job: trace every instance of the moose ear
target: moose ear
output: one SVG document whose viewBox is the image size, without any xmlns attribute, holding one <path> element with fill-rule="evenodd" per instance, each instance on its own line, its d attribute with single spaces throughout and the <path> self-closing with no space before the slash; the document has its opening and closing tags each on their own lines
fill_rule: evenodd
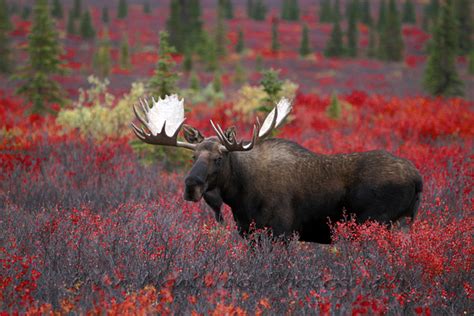
<svg viewBox="0 0 474 316">
<path fill-rule="evenodd" d="M 231 126 L 225 130 L 224 135 L 228 140 L 232 142 L 232 141 L 236 139 L 236 130 L 235 126 Z"/>
<path fill-rule="evenodd" d="M 184 138 L 185 138 L 187 142 L 194 144 L 202 142 L 204 139 L 204 138 L 200 132 L 196 129 L 188 125 L 184 124 L 183 123 Z"/>
</svg>

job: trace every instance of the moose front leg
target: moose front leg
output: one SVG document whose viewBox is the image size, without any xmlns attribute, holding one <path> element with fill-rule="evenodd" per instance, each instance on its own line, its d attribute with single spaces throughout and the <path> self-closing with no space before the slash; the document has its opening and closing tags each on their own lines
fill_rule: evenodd
<svg viewBox="0 0 474 316">
<path fill-rule="evenodd" d="M 206 202 L 213 210 L 214 211 L 217 222 L 222 223 L 223 221 L 223 217 L 221 211 L 221 207 L 223 203 L 223 201 L 220 195 L 220 193 L 218 189 L 213 189 L 215 190 L 208 191 L 204 193 L 203 197 Z"/>
</svg>

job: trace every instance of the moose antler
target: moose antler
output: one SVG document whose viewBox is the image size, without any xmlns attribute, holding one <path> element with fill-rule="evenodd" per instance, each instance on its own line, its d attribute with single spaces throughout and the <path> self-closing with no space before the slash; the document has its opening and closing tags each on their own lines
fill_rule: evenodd
<svg viewBox="0 0 474 316">
<path fill-rule="evenodd" d="M 194 150 L 196 145 L 185 142 L 177 141 L 178 134 L 185 120 L 184 113 L 183 99 L 179 100 L 177 95 L 170 95 L 172 96 L 167 96 L 163 99 L 159 98 L 157 101 L 152 97 L 153 105 L 151 109 L 147 100 L 140 100 L 140 105 L 141 111 L 144 117 L 140 114 L 135 105 L 132 107 L 137 118 L 146 128 L 150 133 L 146 132 L 142 127 L 137 127 L 133 122 L 131 125 L 133 131 L 137 137 L 148 144 L 181 147 L 188 149 Z"/>
<path fill-rule="evenodd" d="M 219 124 L 215 124 L 211 119 L 211 124 L 217 136 L 221 143 L 227 151 L 246 151 L 251 150 L 258 141 L 263 139 L 270 135 L 272 130 L 280 126 L 285 118 L 288 116 L 292 108 L 291 102 L 287 98 L 282 98 L 271 112 L 267 116 L 264 121 L 265 122 L 261 126 L 257 116 L 257 122 L 254 126 L 252 140 L 245 144 L 244 141 L 237 141 L 235 137 L 230 138 L 225 136 L 225 134 Z"/>
</svg>

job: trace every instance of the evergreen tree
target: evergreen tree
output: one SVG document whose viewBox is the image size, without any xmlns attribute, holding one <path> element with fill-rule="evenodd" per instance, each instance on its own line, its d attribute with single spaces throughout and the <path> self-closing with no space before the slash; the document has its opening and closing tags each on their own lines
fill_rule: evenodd
<svg viewBox="0 0 474 316">
<path fill-rule="evenodd" d="M 193 62 L 192 57 L 192 53 L 187 50 L 184 55 L 183 64 L 183 68 L 184 72 L 188 73 L 192 70 Z"/>
<path fill-rule="evenodd" d="M 70 10 L 68 14 L 68 17 L 66 31 L 68 35 L 76 35 L 77 33 L 76 27 L 76 23 L 73 10 Z"/>
<path fill-rule="evenodd" d="M 289 12 L 290 0 L 284 0 L 282 1 L 281 16 L 282 20 L 290 20 L 289 16 Z"/>
<path fill-rule="evenodd" d="M 274 53 L 279 51 L 280 49 L 280 44 L 278 36 L 278 20 L 277 18 L 273 18 L 272 21 L 272 34 L 271 49 Z"/>
<path fill-rule="evenodd" d="M 27 63 L 20 71 L 16 77 L 25 82 L 17 89 L 16 93 L 25 97 L 26 100 L 32 103 L 32 113 L 41 113 L 47 111 L 47 104 L 54 103 L 62 104 L 65 99 L 63 94 L 63 90 L 57 81 L 52 78 L 54 75 L 63 74 L 64 70 L 62 66 L 60 56 L 62 52 L 58 39 L 58 35 L 54 24 L 54 20 L 50 17 L 50 11 L 47 0 L 36 0 L 34 8 L 33 22 L 30 33 L 28 36 L 28 46 L 27 50 L 29 55 Z"/>
<path fill-rule="evenodd" d="M 170 13 L 169 18 L 167 21 L 167 28 L 169 35 L 170 44 L 175 47 L 178 52 L 183 53 L 188 49 L 195 52 L 198 48 L 198 46 L 202 41 L 202 30 L 201 11 L 200 0 L 170 0 Z"/>
<path fill-rule="evenodd" d="M 348 56 L 352 57 L 356 57 L 358 53 L 358 38 L 357 15 L 357 3 L 353 1 L 349 12 L 349 17 L 347 35 L 347 52 Z"/>
<path fill-rule="evenodd" d="M 369 26 L 371 26 L 373 22 L 371 12 L 370 4 L 369 0 L 364 0 L 361 6 L 360 18 L 361 22 Z"/>
<path fill-rule="evenodd" d="M 470 75 L 474 75 L 474 48 L 469 54 L 469 59 L 468 72 Z"/>
<path fill-rule="evenodd" d="M 403 23 L 407 23 L 414 24 L 416 23 L 416 15 L 414 3 L 413 4 L 412 0 L 405 0 L 404 6 L 403 9 L 403 17 L 402 19 Z"/>
<path fill-rule="evenodd" d="M 0 73 L 10 73 L 12 69 L 12 56 L 11 52 L 9 31 L 11 30 L 11 25 L 8 14 L 7 5 L 5 0 L 0 0 Z"/>
<path fill-rule="evenodd" d="M 299 7 L 298 0 L 284 0 L 282 4 L 282 19 L 290 21 L 295 21 L 299 20 Z"/>
<path fill-rule="evenodd" d="M 146 14 L 151 14 L 152 10 L 151 9 L 150 3 L 148 0 L 144 2 L 143 7 L 143 12 Z"/>
<path fill-rule="evenodd" d="M 327 108 L 326 107 L 326 112 L 328 117 L 334 120 L 336 120 L 340 119 L 342 110 L 341 102 L 339 100 L 336 93 L 334 91 L 331 97 L 331 101 Z"/>
<path fill-rule="evenodd" d="M 267 95 L 266 103 L 266 107 L 272 106 L 277 100 L 278 94 L 282 89 L 283 83 L 279 78 L 279 70 L 269 69 L 262 72 L 262 78 L 260 82 L 263 88 Z"/>
<path fill-rule="evenodd" d="M 302 35 L 299 53 L 300 53 L 300 56 L 304 57 L 310 54 L 311 52 L 311 50 L 309 42 L 309 33 L 308 26 L 305 24 L 304 23 L 302 30 Z"/>
<path fill-rule="evenodd" d="M 253 13 L 253 18 L 256 20 L 261 21 L 265 20 L 266 15 L 267 11 L 267 8 L 264 2 L 264 0 L 254 0 L 253 5 L 252 11 Z"/>
<path fill-rule="evenodd" d="M 222 84 L 221 75 L 219 71 L 215 71 L 212 83 L 212 85 L 214 92 L 221 92 L 222 90 Z"/>
<path fill-rule="evenodd" d="M 129 42 L 127 36 L 125 36 L 122 40 L 120 46 L 120 67 L 123 69 L 129 69 L 131 65 L 130 62 Z"/>
<path fill-rule="evenodd" d="M 78 19 L 79 18 L 82 16 L 82 1 L 80 0 L 74 0 L 73 10 L 73 14 L 74 18 Z"/>
<path fill-rule="evenodd" d="M 216 52 L 218 57 L 222 57 L 226 55 L 226 48 L 227 44 L 226 31 L 224 19 L 225 17 L 225 8 L 224 3 L 220 2 L 220 5 L 218 5 L 217 10 L 217 23 L 215 33 L 215 40 L 217 52 Z"/>
<path fill-rule="evenodd" d="M 246 7 L 247 17 L 251 19 L 254 19 L 254 14 L 253 9 L 254 11 L 254 5 L 253 0 L 247 0 Z"/>
<path fill-rule="evenodd" d="M 380 41 L 381 59 L 389 61 L 401 61 L 403 58 L 403 52 L 404 46 L 402 34 L 401 29 L 401 24 L 398 11 L 395 0 L 390 0 L 388 9 L 387 14 L 386 22 L 381 33 Z"/>
<path fill-rule="evenodd" d="M 446 0 L 441 8 L 439 17 L 434 29 L 431 47 L 423 79 L 424 87 L 430 94 L 437 96 L 463 96 L 463 84 L 458 75 L 456 68 L 456 59 L 458 43 L 457 25 L 452 0 Z"/>
<path fill-rule="evenodd" d="M 377 55 L 377 48 L 376 31 L 374 27 L 372 25 L 369 29 L 369 40 L 368 44 L 367 57 L 371 58 L 375 58 Z"/>
<path fill-rule="evenodd" d="M 423 23 L 423 27 L 426 31 L 430 31 L 431 29 L 436 23 L 440 9 L 439 0 L 431 0 L 430 3 L 425 6 L 424 11 Z"/>
<path fill-rule="evenodd" d="M 62 19 L 63 17 L 63 8 L 60 0 L 53 0 L 53 4 L 51 13 L 54 18 L 58 19 Z"/>
<path fill-rule="evenodd" d="M 381 31 L 383 30 L 386 23 L 387 15 L 387 11 L 386 0 L 382 0 L 380 4 L 379 10 L 379 14 L 377 23 L 377 27 L 379 31 Z"/>
<path fill-rule="evenodd" d="M 108 24 L 110 20 L 109 16 L 109 12 L 108 7 L 107 8 L 106 6 L 102 8 L 102 12 L 101 17 L 102 21 L 104 24 Z"/>
<path fill-rule="evenodd" d="M 31 14 L 31 8 L 27 5 L 25 5 L 22 10 L 21 15 L 22 20 L 28 20 Z"/>
<path fill-rule="evenodd" d="M 233 19 L 234 17 L 232 0 L 219 0 L 219 6 L 221 6 L 224 14 L 224 17 L 227 19 Z"/>
<path fill-rule="evenodd" d="M 127 17 L 128 13 L 128 5 L 127 0 L 119 0 L 117 15 L 117 18 L 121 19 L 125 19 Z"/>
<path fill-rule="evenodd" d="M 329 0 L 322 0 L 321 5 L 320 3 L 319 19 L 321 23 L 329 23 L 333 21 L 333 15 L 331 5 L 331 1 Z"/>
<path fill-rule="evenodd" d="M 334 7 L 332 11 L 332 22 L 336 22 L 334 21 L 339 20 L 340 22 L 341 16 L 340 2 L 339 0 L 335 0 Z"/>
<path fill-rule="evenodd" d="M 237 84 L 239 85 L 244 83 L 246 80 L 246 73 L 241 61 L 238 61 L 240 62 L 236 65 L 235 70 L 233 81 Z"/>
<path fill-rule="evenodd" d="M 327 44 L 324 52 L 326 57 L 339 57 L 344 55 L 343 36 L 342 31 L 340 25 L 339 18 L 336 18 L 334 22 L 330 37 Z"/>
<path fill-rule="evenodd" d="M 105 78 L 110 75 L 111 67 L 110 43 L 109 34 L 107 28 L 105 28 L 102 37 L 99 41 L 98 46 L 96 52 L 94 56 L 94 60 L 93 62 L 94 68 L 97 72 L 98 76 L 101 78 Z"/>
<path fill-rule="evenodd" d="M 159 59 L 155 71 L 154 75 L 150 79 L 148 83 L 148 89 L 151 95 L 164 98 L 166 95 L 170 95 L 177 90 L 176 84 L 178 79 L 178 75 L 174 72 L 175 63 L 170 55 L 176 51 L 169 43 L 169 36 L 167 32 L 161 30 L 160 34 L 159 49 Z"/>
<path fill-rule="evenodd" d="M 472 13 L 472 0 L 457 0 L 454 2 L 455 6 L 455 10 L 458 23 L 458 32 L 459 36 L 458 38 L 459 52 L 461 55 L 468 54 L 473 46 L 473 35 L 474 29 Z"/>
<path fill-rule="evenodd" d="M 193 71 L 190 76 L 190 80 L 189 78 L 190 84 L 190 89 L 192 89 L 194 91 L 199 91 L 201 87 L 200 83 L 199 78 L 196 73 L 196 72 Z"/>
<path fill-rule="evenodd" d="M 95 37 L 96 33 L 94 27 L 93 27 L 90 14 L 88 10 L 86 10 L 83 14 L 81 18 L 80 25 L 80 33 L 84 40 L 85 39 L 92 39 Z"/>
<path fill-rule="evenodd" d="M 239 28 L 238 35 L 238 37 L 235 49 L 237 53 L 242 54 L 244 50 L 244 37 L 242 29 Z"/>
</svg>

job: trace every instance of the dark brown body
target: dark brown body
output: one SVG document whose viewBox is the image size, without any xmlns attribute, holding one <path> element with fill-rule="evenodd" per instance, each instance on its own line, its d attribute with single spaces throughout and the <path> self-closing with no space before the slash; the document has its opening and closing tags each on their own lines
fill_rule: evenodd
<svg viewBox="0 0 474 316">
<path fill-rule="evenodd" d="M 328 220 L 335 222 L 342 219 L 344 209 L 349 214 L 355 214 L 359 222 L 371 219 L 384 223 L 394 222 L 405 217 L 414 218 L 421 198 L 422 182 L 420 174 L 410 161 L 396 157 L 385 151 L 374 151 L 359 153 L 331 155 L 318 155 L 293 142 L 280 139 L 267 139 L 258 144 L 250 151 L 224 153 L 213 179 L 206 178 L 207 186 L 203 195 L 207 203 L 215 210 L 217 219 L 221 220 L 220 207 L 223 202 L 230 206 L 235 220 L 242 234 L 247 232 L 251 223 L 255 222 L 257 228 L 270 227 L 275 235 L 289 235 L 297 231 L 301 240 L 323 243 L 330 243 L 331 239 Z M 216 140 L 207 139 L 199 144 L 199 157 L 203 153 L 215 151 Z M 194 166 L 186 180 L 186 190 L 193 188 L 192 179 L 199 171 Z"/>
</svg>

